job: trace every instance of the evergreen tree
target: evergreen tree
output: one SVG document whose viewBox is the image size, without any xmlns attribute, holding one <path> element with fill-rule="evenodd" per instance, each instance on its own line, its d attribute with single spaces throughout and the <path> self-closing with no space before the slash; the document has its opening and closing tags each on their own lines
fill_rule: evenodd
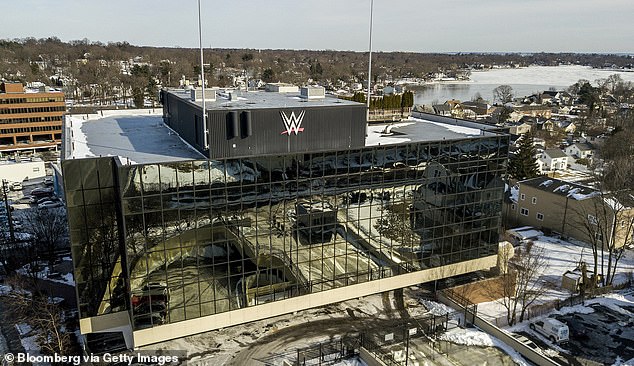
<svg viewBox="0 0 634 366">
<path fill-rule="evenodd" d="M 528 132 L 521 137 L 518 148 L 514 156 L 511 157 L 509 162 L 508 173 L 510 177 L 521 180 L 537 177 L 539 175 L 537 162 L 536 159 L 536 150 L 533 141 L 534 136 L 532 132 Z"/>
</svg>

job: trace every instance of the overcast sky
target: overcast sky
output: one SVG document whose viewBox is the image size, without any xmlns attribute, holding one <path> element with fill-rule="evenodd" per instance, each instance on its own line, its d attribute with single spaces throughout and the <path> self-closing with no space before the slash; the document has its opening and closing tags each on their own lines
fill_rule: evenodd
<svg viewBox="0 0 634 366">
<path fill-rule="evenodd" d="M 383 51 L 444 52 L 476 51 L 491 52 L 634 52 L 634 0 L 628 0 L 399 0 L 375 0 L 373 49 Z M 370 0 L 202 0 L 203 28 L 204 47 L 227 48 L 368 50 Z M 18 0 L 3 2 L 2 7 L 2 29 L 0 37 L 6 39 L 32 37 L 40 38 L 55 36 L 64 41 L 87 38 L 92 41 L 125 41 L 137 45 L 198 47 L 197 0 Z"/>
</svg>

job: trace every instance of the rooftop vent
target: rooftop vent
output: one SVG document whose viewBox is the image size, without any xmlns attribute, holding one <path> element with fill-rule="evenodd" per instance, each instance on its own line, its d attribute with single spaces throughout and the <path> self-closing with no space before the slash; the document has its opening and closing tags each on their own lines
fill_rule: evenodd
<svg viewBox="0 0 634 366">
<path fill-rule="evenodd" d="M 192 89 L 190 90 L 191 94 L 190 99 L 193 101 L 202 101 L 202 89 L 200 88 L 195 88 L 197 89 Z M 208 101 L 215 101 L 216 99 L 216 91 L 217 90 L 205 88 L 205 100 Z"/>
<path fill-rule="evenodd" d="M 311 86 L 307 87 L 302 87 L 300 91 L 300 97 L 304 99 L 321 99 L 325 98 L 325 89 L 324 87 L 316 86 Z"/>
</svg>

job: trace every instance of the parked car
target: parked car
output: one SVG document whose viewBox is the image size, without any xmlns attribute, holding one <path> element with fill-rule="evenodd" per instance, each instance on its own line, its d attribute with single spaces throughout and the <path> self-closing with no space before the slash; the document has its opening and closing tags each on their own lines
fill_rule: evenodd
<svg viewBox="0 0 634 366">
<path fill-rule="evenodd" d="M 133 307 L 139 306 L 145 303 L 152 303 L 157 301 L 161 301 L 167 304 L 169 303 L 170 295 L 169 289 L 165 283 L 159 282 L 149 282 L 142 287 L 140 291 L 135 291 L 131 299 Z"/>
<path fill-rule="evenodd" d="M 24 196 L 16 200 L 16 203 L 23 204 L 27 204 L 36 202 L 35 198 L 31 196 Z"/>
<path fill-rule="evenodd" d="M 60 201 L 56 198 L 58 197 L 51 196 L 47 196 L 45 197 L 44 197 L 37 199 L 35 203 L 39 205 L 40 204 L 48 201 L 53 202 L 55 202 Z"/>
<path fill-rule="evenodd" d="M 49 201 L 45 201 L 45 202 L 38 204 L 38 209 L 46 209 L 62 207 L 63 205 L 64 204 L 58 201 L 57 202 Z"/>
<path fill-rule="evenodd" d="M 554 343 L 561 343 L 569 341 L 569 329 L 567 325 L 560 321 L 552 318 L 546 319 L 530 323 L 529 328 L 541 334 L 550 340 Z"/>
<path fill-rule="evenodd" d="M 49 187 L 40 187 L 42 188 L 37 188 L 33 189 L 30 193 L 30 195 L 38 197 L 48 196 L 53 193 L 53 188 Z"/>
<path fill-rule="evenodd" d="M 11 184 L 10 189 L 14 191 L 18 191 L 23 189 L 22 183 L 20 182 L 15 182 Z"/>
<path fill-rule="evenodd" d="M 43 182 L 45 185 L 49 186 L 53 185 L 53 181 L 51 177 L 48 177 L 44 178 Z"/>
</svg>

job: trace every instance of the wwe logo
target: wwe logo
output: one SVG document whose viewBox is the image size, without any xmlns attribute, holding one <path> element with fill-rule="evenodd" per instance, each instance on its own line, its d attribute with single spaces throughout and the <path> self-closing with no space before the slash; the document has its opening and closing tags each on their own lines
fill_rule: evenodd
<svg viewBox="0 0 634 366">
<path fill-rule="evenodd" d="M 299 132 L 303 132 L 304 128 L 300 127 L 304 117 L 306 111 L 302 111 L 297 117 L 292 111 L 289 117 L 284 112 L 280 111 L 281 116 L 283 120 L 286 130 L 280 133 L 283 135 L 284 134 L 290 135 L 294 132 L 296 136 Z"/>
</svg>

